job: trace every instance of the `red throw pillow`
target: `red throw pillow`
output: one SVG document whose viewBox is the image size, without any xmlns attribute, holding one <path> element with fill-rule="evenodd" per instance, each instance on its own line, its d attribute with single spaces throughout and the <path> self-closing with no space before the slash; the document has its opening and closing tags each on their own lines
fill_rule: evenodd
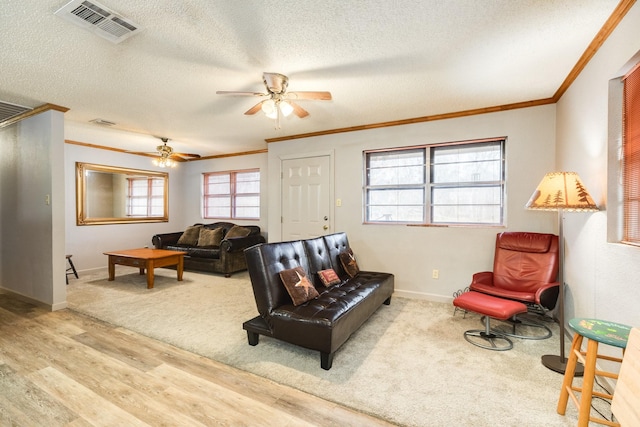
<svg viewBox="0 0 640 427">
<path fill-rule="evenodd" d="M 296 268 L 281 271 L 280 274 L 281 279 L 295 306 L 300 305 L 319 296 L 319 294 L 313 285 L 309 281 L 303 268 L 301 267 L 294 267 Z"/>
<path fill-rule="evenodd" d="M 324 286 L 328 287 L 341 282 L 341 281 L 336 272 L 332 269 L 325 269 L 327 270 L 322 270 L 318 272 L 318 274 Z"/>
</svg>

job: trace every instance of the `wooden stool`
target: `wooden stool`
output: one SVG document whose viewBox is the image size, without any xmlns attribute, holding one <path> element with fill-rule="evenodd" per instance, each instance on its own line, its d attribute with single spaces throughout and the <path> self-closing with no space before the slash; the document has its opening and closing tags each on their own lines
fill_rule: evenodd
<svg viewBox="0 0 640 427">
<path fill-rule="evenodd" d="M 598 345 L 601 343 L 621 348 L 623 352 L 626 347 L 631 327 L 626 325 L 594 319 L 574 318 L 569 321 L 569 325 L 575 332 L 573 339 L 571 351 L 568 360 L 557 408 L 558 414 L 565 415 L 569 395 L 578 409 L 578 427 L 587 427 L 590 421 L 600 424 L 611 426 L 619 426 L 618 423 L 590 416 L 592 396 L 596 396 L 611 400 L 613 396 L 609 394 L 593 391 L 594 380 L 596 375 L 616 379 L 618 375 L 611 372 L 596 370 L 597 358 L 621 363 L 623 359 L 598 354 Z M 574 373 L 578 360 L 584 364 L 584 373 L 582 387 L 573 386 Z M 581 351 L 582 340 L 586 337 L 588 341 L 586 352 Z M 580 401 L 576 396 L 575 392 L 580 392 Z"/>
<path fill-rule="evenodd" d="M 69 266 L 66 270 L 66 283 L 69 284 L 68 277 L 69 274 L 73 274 L 77 280 L 79 277 L 76 270 L 74 265 L 71 259 L 72 255 L 66 255 L 66 258 L 69 264 Z"/>
</svg>

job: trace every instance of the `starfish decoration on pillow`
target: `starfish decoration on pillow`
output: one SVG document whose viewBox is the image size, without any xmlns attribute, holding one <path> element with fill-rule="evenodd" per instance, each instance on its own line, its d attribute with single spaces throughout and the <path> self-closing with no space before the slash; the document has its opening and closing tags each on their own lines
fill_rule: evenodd
<svg viewBox="0 0 640 427">
<path fill-rule="evenodd" d="M 295 283 L 295 287 L 302 288 L 304 289 L 305 295 L 309 295 L 309 290 L 312 286 L 306 277 L 306 276 L 301 275 L 297 270 L 296 272 L 299 280 Z"/>
</svg>

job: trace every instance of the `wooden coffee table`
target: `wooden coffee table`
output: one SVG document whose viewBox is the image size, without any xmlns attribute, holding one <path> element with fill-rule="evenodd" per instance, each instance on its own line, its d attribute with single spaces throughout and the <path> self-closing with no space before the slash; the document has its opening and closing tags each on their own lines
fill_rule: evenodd
<svg viewBox="0 0 640 427">
<path fill-rule="evenodd" d="M 159 249 L 139 248 L 141 249 L 133 249 L 108 252 L 104 253 L 108 258 L 109 281 L 113 281 L 115 276 L 115 264 L 135 267 L 139 267 L 140 275 L 146 274 L 147 282 L 147 288 L 150 289 L 154 287 L 154 268 L 173 266 L 177 266 L 177 280 L 182 282 L 183 272 L 183 268 L 184 252 Z"/>
</svg>

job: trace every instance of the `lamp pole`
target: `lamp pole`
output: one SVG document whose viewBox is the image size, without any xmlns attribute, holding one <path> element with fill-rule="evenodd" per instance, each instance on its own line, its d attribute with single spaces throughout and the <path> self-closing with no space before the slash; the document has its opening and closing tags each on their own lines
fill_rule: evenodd
<svg viewBox="0 0 640 427">
<path fill-rule="evenodd" d="M 564 221 L 564 209 L 558 208 L 558 225 L 559 247 L 560 268 L 558 273 L 559 291 L 557 305 L 558 303 L 558 317 L 560 334 L 559 338 L 560 342 L 560 355 L 543 355 L 540 360 L 544 366 L 556 372 L 564 374 L 566 370 L 567 359 L 565 356 L 565 327 L 564 304 L 564 268 L 565 248 L 564 233 L 563 229 Z M 576 367 L 574 376 L 582 376 L 584 372 L 584 366 L 578 362 Z"/>
</svg>

